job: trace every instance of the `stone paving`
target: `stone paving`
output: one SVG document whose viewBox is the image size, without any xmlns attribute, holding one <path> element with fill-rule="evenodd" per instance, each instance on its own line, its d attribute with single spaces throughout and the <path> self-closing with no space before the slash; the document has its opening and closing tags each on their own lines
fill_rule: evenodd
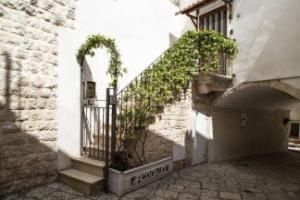
<svg viewBox="0 0 300 200">
<path fill-rule="evenodd" d="M 184 200 L 300 200 L 300 153 L 277 153 L 252 157 L 241 160 L 204 164 L 176 171 L 171 175 L 147 186 L 123 196 L 119 198 L 113 194 L 108 194 L 102 193 L 96 196 L 86 197 L 70 188 L 59 183 L 55 183 L 17 194 L 13 194 L 4 198 L 6 200 L 105 200 L 114 200 L 118 199 L 127 200 L 161 200 L 165 199 Z"/>
</svg>

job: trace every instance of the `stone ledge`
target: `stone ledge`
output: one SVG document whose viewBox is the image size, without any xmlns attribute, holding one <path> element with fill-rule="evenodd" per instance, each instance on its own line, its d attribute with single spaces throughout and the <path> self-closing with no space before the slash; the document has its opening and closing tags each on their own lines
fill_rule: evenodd
<svg viewBox="0 0 300 200">
<path fill-rule="evenodd" d="M 232 82 L 233 78 L 230 76 L 223 75 L 219 74 L 209 73 L 199 73 L 194 79 L 193 84 L 193 88 L 197 90 L 195 91 L 199 94 L 207 94 L 211 92 L 223 92 L 227 90 L 228 88 L 232 86 Z"/>
</svg>

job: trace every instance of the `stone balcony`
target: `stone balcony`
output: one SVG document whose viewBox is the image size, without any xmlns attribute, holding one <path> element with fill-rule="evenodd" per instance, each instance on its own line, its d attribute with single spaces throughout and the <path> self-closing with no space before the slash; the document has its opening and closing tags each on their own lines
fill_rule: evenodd
<svg viewBox="0 0 300 200">
<path fill-rule="evenodd" d="M 232 76 L 228 76 L 219 74 L 211 73 L 205 73 L 201 72 L 194 78 L 193 83 L 193 89 L 195 89 L 197 93 L 197 94 L 201 95 L 206 94 L 213 92 L 223 92 L 227 90 L 228 88 L 232 87 L 232 80 L 233 82 Z"/>
<path fill-rule="evenodd" d="M 195 76 L 192 82 L 192 91 L 193 109 L 203 113 L 205 113 L 209 115 L 210 111 L 211 104 L 214 99 L 233 86 L 233 80 L 232 76 L 228 76 L 219 74 L 211 73 L 205 73 L 201 72 L 196 76 Z"/>
</svg>

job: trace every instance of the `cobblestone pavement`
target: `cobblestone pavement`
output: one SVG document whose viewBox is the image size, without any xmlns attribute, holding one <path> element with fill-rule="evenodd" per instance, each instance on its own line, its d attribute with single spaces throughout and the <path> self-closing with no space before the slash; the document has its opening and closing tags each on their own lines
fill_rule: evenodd
<svg viewBox="0 0 300 200">
<path fill-rule="evenodd" d="M 242 160 L 204 164 L 176 171 L 171 175 L 136 191 L 130 193 L 120 198 L 117 197 L 113 194 L 107 194 L 103 193 L 96 196 L 86 197 L 70 188 L 59 183 L 55 183 L 18 194 L 14 194 L 6 197 L 5 200 L 65 200 L 113 200 L 117 199 L 128 200 L 148 200 L 152 199 L 159 200 L 165 199 L 188 200 L 221 200 L 225 199 L 230 200 L 300 200 L 300 153 L 277 153 L 247 158 Z"/>
</svg>

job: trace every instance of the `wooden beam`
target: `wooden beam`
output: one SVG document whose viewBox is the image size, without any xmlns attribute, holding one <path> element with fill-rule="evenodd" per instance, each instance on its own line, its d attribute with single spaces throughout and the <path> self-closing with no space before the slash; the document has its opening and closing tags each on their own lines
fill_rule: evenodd
<svg viewBox="0 0 300 200">
<path fill-rule="evenodd" d="M 228 11 L 230 21 L 233 17 L 233 15 L 232 4 L 230 2 L 226 2 L 227 11 Z"/>
<path fill-rule="evenodd" d="M 186 15 L 193 19 L 197 19 L 197 16 L 194 16 L 188 13 Z"/>
<path fill-rule="evenodd" d="M 188 7 L 182 9 L 175 13 L 175 15 L 182 14 L 186 14 L 192 12 L 196 10 L 202 6 L 203 6 L 211 2 L 215 1 L 217 0 L 198 0 L 198 1 L 194 3 L 189 6 L 186 6 Z"/>
<path fill-rule="evenodd" d="M 196 29 L 198 28 L 198 17 L 196 17 L 188 13 L 186 14 L 189 18 L 190 17 L 191 20 Z"/>
<path fill-rule="evenodd" d="M 196 30 L 199 31 L 200 29 L 200 25 L 199 14 L 199 10 L 200 9 L 196 10 L 196 14 L 197 20 L 196 18 L 197 25 Z"/>
</svg>

